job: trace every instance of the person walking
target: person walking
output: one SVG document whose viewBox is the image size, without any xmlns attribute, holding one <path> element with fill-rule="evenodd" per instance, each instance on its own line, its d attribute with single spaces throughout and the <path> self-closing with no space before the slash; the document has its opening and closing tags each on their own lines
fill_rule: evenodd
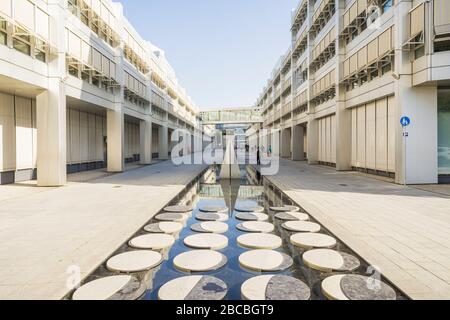
<svg viewBox="0 0 450 320">
<path fill-rule="evenodd" d="M 260 149 L 258 146 L 257 151 L 257 165 L 260 166 L 261 164 L 260 153 Z"/>
</svg>

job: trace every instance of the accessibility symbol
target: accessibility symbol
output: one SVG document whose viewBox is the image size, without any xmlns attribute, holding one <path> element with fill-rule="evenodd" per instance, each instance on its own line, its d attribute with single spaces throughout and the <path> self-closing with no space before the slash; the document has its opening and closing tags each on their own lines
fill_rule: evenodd
<svg viewBox="0 0 450 320">
<path fill-rule="evenodd" d="M 410 125 L 411 123 L 411 119 L 408 117 L 402 117 L 400 121 L 401 125 L 404 127 L 406 127 Z"/>
</svg>

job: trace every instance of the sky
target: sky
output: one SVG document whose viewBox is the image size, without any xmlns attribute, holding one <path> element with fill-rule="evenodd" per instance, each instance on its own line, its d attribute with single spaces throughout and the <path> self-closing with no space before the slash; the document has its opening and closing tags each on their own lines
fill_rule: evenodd
<svg viewBox="0 0 450 320">
<path fill-rule="evenodd" d="M 125 15 L 142 37 L 165 51 L 166 57 L 176 72 L 178 80 L 201 110 L 234 107 L 246 107 L 254 105 L 280 56 L 288 50 L 290 43 L 290 25 L 292 9 L 296 7 L 298 0 L 119 0 L 123 3 Z"/>
</svg>

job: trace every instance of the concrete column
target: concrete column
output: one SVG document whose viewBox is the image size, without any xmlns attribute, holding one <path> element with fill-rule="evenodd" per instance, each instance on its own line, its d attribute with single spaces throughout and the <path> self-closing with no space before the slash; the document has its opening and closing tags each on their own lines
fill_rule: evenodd
<svg viewBox="0 0 450 320">
<path fill-rule="evenodd" d="M 164 125 L 163 125 L 159 127 L 159 152 L 158 150 L 160 160 L 167 160 L 169 159 L 168 150 L 169 142 L 168 131 L 168 127 Z"/>
<path fill-rule="evenodd" d="M 291 132 L 289 128 L 287 129 L 282 129 L 281 134 L 281 156 L 284 158 L 290 158 L 291 156 Z"/>
<path fill-rule="evenodd" d="M 307 151 L 308 149 L 308 164 L 318 164 L 319 151 L 318 149 L 319 145 L 319 141 L 318 122 L 316 119 L 312 118 L 308 121 L 307 133 L 308 131 L 307 139 L 308 137 Z"/>
<path fill-rule="evenodd" d="M 107 110 L 107 157 L 108 155 L 107 164 L 107 172 L 122 172 L 124 169 L 124 115 L 122 111 L 119 107 L 118 110 Z"/>
<path fill-rule="evenodd" d="M 351 120 L 351 111 L 345 108 L 346 104 L 346 94 L 343 86 L 339 84 L 339 76 L 341 73 L 342 64 L 345 58 L 347 49 L 343 46 L 339 47 L 339 40 L 336 32 L 336 38 L 334 40 L 338 49 L 335 77 L 336 78 L 331 80 L 336 84 L 336 137 L 335 135 L 336 143 L 336 170 L 343 171 L 352 170 L 351 161 L 351 129 L 352 125 Z M 344 13 L 346 5 L 346 1 L 339 1 L 336 10 L 338 16 L 342 16 Z M 336 28 L 340 31 L 342 20 L 338 18 Z"/>
<path fill-rule="evenodd" d="M 42 187 L 61 186 L 67 182 L 66 139 L 66 106 L 65 85 L 58 79 L 49 79 L 49 90 L 38 95 L 36 101 L 37 110 L 36 114 L 37 118 L 37 184 Z"/>
<path fill-rule="evenodd" d="M 403 51 L 396 47 L 395 66 L 395 74 L 397 78 L 395 82 L 395 99 L 390 100 L 389 108 L 395 108 L 396 150 L 396 182 L 402 184 L 433 184 L 438 183 L 438 123 L 437 86 L 430 86 L 412 87 L 412 69 L 409 52 Z M 409 11 L 412 7 L 412 3 L 402 1 L 395 6 L 395 37 L 397 47 L 408 39 L 408 26 L 404 23 L 407 19 Z M 411 124 L 403 130 L 399 120 L 404 116 L 408 116 L 411 120 Z M 403 131 L 407 132 L 408 136 L 404 138 Z"/>
<path fill-rule="evenodd" d="M 150 119 L 148 119 L 144 121 L 142 119 L 140 122 L 140 160 L 141 164 L 147 165 L 152 163 L 152 124 Z"/>
<path fill-rule="evenodd" d="M 44 187 L 61 186 L 65 184 L 67 179 L 66 146 L 66 102 L 65 85 L 63 81 L 66 75 L 66 59 L 64 50 L 61 49 L 56 52 L 54 57 L 49 61 L 48 66 L 49 77 L 48 84 L 48 90 L 37 95 L 36 100 L 37 142 L 37 184 Z M 48 9 L 53 21 L 52 25 L 59 26 L 50 30 L 50 41 L 58 48 L 65 48 L 65 29 L 61 27 L 65 24 L 65 10 L 56 2 L 49 3 Z"/>
<path fill-rule="evenodd" d="M 295 161 L 303 161 L 304 159 L 305 148 L 304 147 L 304 134 L 305 128 L 301 125 L 294 125 L 292 128 L 292 140 L 291 138 L 292 144 L 292 160 Z"/>
</svg>

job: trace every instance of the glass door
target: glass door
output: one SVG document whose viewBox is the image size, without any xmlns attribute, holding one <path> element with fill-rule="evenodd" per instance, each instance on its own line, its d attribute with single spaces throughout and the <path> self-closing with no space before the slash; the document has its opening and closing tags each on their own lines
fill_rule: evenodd
<svg viewBox="0 0 450 320">
<path fill-rule="evenodd" d="M 450 176 L 450 89 L 439 89 L 438 92 L 438 155 L 439 175 Z"/>
</svg>

